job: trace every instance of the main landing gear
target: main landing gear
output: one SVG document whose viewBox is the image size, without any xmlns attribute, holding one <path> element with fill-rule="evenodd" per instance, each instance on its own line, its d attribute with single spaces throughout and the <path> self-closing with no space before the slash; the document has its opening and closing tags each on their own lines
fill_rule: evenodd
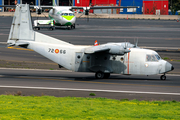
<svg viewBox="0 0 180 120">
<path fill-rule="evenodd" d="M 67 26 L 67 28 L 68 30 L 73 29 L 75 29 L 75 24 L 74 24 L 70 26 Z"/>
<path fill-rule="evenodd" d="M 161 75 L 160 79 L 162 80 L 166 80 L 166 75 L 164 74 L 165 75 Z"/>
<path fill-rule="evenodd" d="M 110 77 L 110 73 L 105 73 L 101 71 L 97 71 L 99 72 L 96 72 L 95 76 L 97 79 L 101 79 L 106 78 L 106 79 Z"/>
</svg>

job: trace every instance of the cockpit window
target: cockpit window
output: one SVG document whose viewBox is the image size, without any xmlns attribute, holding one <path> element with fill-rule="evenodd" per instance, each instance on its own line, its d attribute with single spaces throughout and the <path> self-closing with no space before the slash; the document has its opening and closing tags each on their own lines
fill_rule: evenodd
<svg viewBox="0 0 180 120">
<path fill-rule="evenodd" d="M 151 54 L 147 54 L 146 57 L 146 61 L 149 62 L 154 62 L 160 60 L 160 56 L 158 55 Z"/>
<path fill-rule="evenodd" d="M 74 13 L 61 13 L 61 16 L 69 16 L 67 15 L 71 16 L 75 16 Z"/>
<path fill-rule="evenodd" d="M 158 60 L 162 59 L 161 58 L 159 55 L 155 55 L 155 56 L 157 59 Z"/>
<path fill-rule="evenodd" d="M 69 13 L 69 16 L 74 16 L 74 14 L 73 13 Z"/>
<path fill-rule="evenodd" d="M 146 61 L 151 61 L 151 55 L 146 55 Z"/>
<path fill-rule="evenodd" d="M 61 16 L 68 16 L 68 13 L 61 13 Z"/>
</svg>

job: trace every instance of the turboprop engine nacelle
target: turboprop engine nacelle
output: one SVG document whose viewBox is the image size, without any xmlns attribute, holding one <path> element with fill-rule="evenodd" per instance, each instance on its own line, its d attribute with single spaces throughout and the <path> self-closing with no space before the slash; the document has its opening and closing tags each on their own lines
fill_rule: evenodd
<svg viewBox="0 0 180 120">
<path fill-rule="evenodd" d="M 110 54 L 117 55 L 124 55 L 126 53 L 130 52 L 130 50 L 121 46 L 111 46 L 109 52 Z"/>
<path fill-rule="evenodd" d="M 40 15 L 42 12 L 42 8 L 38 6 L 34 6 L 34 7 L 36 10 L 36 14 Z"/>
</svg>

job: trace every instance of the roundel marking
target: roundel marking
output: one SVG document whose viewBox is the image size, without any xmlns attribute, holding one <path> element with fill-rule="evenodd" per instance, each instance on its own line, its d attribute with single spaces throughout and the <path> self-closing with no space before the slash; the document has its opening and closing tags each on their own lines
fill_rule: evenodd
<svg viewBox="0 0 180 120">
<path fill-rule="evenodd" d="M 55 53 L 59 53 L 59 49 L 55 49 Z"/>
</svg>

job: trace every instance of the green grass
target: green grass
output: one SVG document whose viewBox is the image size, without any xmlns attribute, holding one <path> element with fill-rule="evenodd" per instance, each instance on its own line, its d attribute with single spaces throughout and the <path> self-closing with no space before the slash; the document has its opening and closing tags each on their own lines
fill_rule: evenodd
<svg viewBox="0 0 180 120">
<path fill-rule="evenodd" d="M 180 62 L 180 60 L 177 60 L 166 57 L 162 58 L 162 59 L 171 61 Z"/>
<path fill-rule="evenodd" d="M 170 58 L 166 57 L 162 58 L 165 60 L 170 60 Z"/>
<path fill-rule="evenodd" d="M 0 120 L 42 120 L 40 119 L 47 120 L 85 120 L 120 120 L 118 119 L 126 120 L 130 120 L 134 119 L 137 120 L 142 119 L 147 120 L 158 119 L 162 120 L 169 119 L 180 119 L 180 102 L 172 101 L 140 101 L 136 100 L 128 101 L 128 99 L 121 100 L 115 100 L 103 98 L 87 98 L 65 97 L 61 97 L 43 96 L 39 97 L 35 96 L 22 96 L 4 95 L 0 95 Z"/>
</svg>

